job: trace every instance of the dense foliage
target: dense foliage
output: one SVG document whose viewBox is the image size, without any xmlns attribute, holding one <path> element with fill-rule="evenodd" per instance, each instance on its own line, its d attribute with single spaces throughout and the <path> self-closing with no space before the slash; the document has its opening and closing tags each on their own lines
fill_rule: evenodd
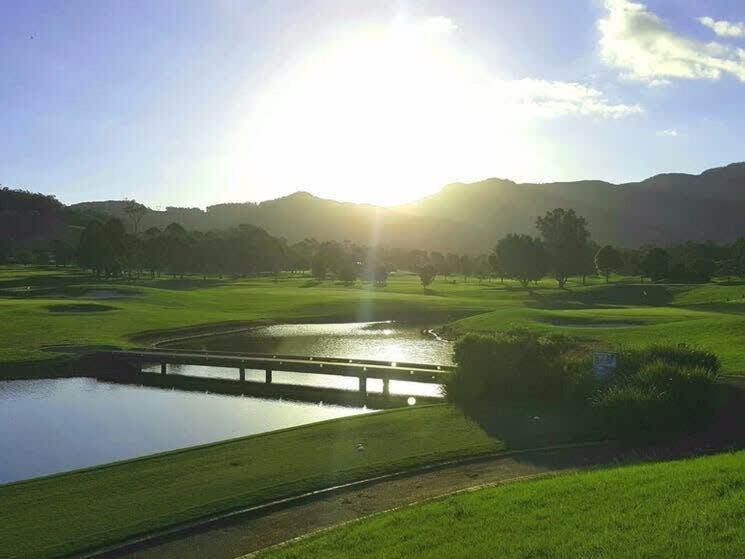
<svg viewBox="0 0 745 559">
<path fill-rule="evenodd" d="M 458 367 L 445 388 L 446 396 L 469 415 L 478 417 L 497 407 L 518 405 L 536 410 L 559 406 L 573 413 L 592 413 L 610 437 L 632 440 L 661 438 L 701 427 L 711 416 L 715 403 L 714 386 L 720 367 L 718 358 L 711 353 L 682 346 L 655 346 L 618 352 L 618 367 L 609 378 L 599 379 L 594 376 L 589 353 L 576 343 L 563 337 L 545 336 L 526 331 L 512 331 L 490 335 L 467 334 L 456 343 L 454 359 Z"/>
</svg>

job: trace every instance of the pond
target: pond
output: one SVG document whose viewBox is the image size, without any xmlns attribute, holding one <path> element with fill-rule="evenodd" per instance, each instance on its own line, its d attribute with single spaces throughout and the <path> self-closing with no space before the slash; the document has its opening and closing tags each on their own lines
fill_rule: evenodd
<svg viewBox="0 0 745 559">
<path fill-rule="evenodd" d="M 368 409 L 179 391 L 107 383 L 88 378 L 0 381 L 0 484 L 165 451 L 335 418 L 369 412 Z"/>
<path fill-rule="evenodd" d="M 309 324 L 282 324 L 252 328 L 240 333 L 203 337 L 168 344 L 169 347 L 189 349 L 269 353 L 281 355 L 299 355 L 319 357 L 335 357 L 446 365 L 452 364 L 452 344 L 435 336 L 428 329 L 420 326 L 388 321 L 380 322 Z"/>
<path fill-rule="evenodd" d="M 370 412 L 367 408 L 189 392 L 109 383 L 87 378 L 56 379 L 0 382 L 0 484 L 45 475 L 196 445 L 334 418 Z M 336 324 L 292 324 L 261 327 L 242 333 L 195 339 L 176 345 L 187 348 L 415 362 L 450 365 L 452 346 L 417 327 L 388 322 Z M 273 383 L 302 384 L 356 390 L 358 380 L 352 378 L 277 372 Z M 168 373 L 213 377 L 237 378 L 237 370 L 202 366 L 172 366 Z M 439 386 L 391 380 L 391 393 L 408 395 L 439 395 Z M 382 392 L 382 381 L 370 377 L 367 387 L 370 392 Z M 263 381 L 263 372 L 246 371 L 247 380 Z"/>
</svg>

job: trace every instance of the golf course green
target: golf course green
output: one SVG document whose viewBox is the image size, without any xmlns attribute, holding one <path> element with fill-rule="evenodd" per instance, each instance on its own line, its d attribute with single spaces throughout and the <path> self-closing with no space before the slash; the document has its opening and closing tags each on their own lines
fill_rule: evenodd
<svg viewBox="0 0 745 559">
<path fill-rule="evenodd" d="M 520 328 L 568 335 L 592 347 L 608 348 L 656 343 L 683 343 L 718 353 L 726 373 L 745 374 L 745 285 L 718 283 L 691 285 L 641 284 L 623 277 L 560 289 L 547 279 L 528 290 L 510 282 L 439 278 L 424 290 L 415 274 L 393 273 L 384 287 L 319 281 L 300 275 L 228 279 L 188 277 L 184 279 L 98 280 L 75 269 L 6 266 L 0 271 L 0 377 L 17 379 L 70 374 L 68 366 L 81 351 L 103 346 L 138 346 L 166 337 L 219 327 L 269 322 L 403 320 L 439 327 L 446 336 Z M 587 439 L 593 435 L 569 423 L 552 433 L 549 440 L 527 436 L 523 430 L 490 435 L 451 406 L 442 404 L 341 419 L 0 486 L 4 514 L 0 532 L 0 556 L 45 558 L 81 552 L 186 522 L 332 485 L 445 459 Z M 539 482 L 553 494 L 562 495 L 580 486 L 608 488 L 592 497 L 605 502 L 645 479 L 662 479 L 652 465 L 637 470 L 629 469 Z M 742 463 L 742 454 L 673 466 L 682 475 L 680 484 L 710 463 L 716 472 Z M 353 536 L 328 534 L 329 540 L 311 540 L 281 554 L 288 557 L 305 556 L 323 541 L 334 550 L 334 538 L 354 538 L 367 524 L 352 526 Z M 505 510 L 539 498 L 527 485 L 489 491 L 515 497 L 504 502 Z M 580 514 L 582 499 L 580 489 L 562 508 L 558 498 L 546 514 Z M 479 507 L 436 503 L 428 506 L 454 508 L 461 521 L 478 522 Z M 650 489 L 653 500 L 644 502 L 643 514 L 653 518 L 664 500 L 657 483 Z M 541 522 L 528 514 L 512 527 L 521 531 Z M 741 490 L 742 480 L 736 477 L 726 483 L 725 491 Z M 732 511 L 724 505 L 712 511 L 712 522 Z M 566 523 L 567 538 L 577 538 L 578 523 Z M 439 513 L 432 518 L 432 531 L 442 518 Z M 730 537 L 726 523 L 720 537 Z M 643 539 L 646 531 L 629 532 Z M 479 500 L 478 493 L 463 499 Z"/>
<path fill-rule="evenodd" d="M 321 321 L 414 320 L 441 327 L 447 335 L 454 336 L 471 331 L 482 332 L 520 328 L 569 335 L 596 347 L 635 346 L 656 343 L 687 344 L 717 353 L 727 374 L 745 374 L 745 284 L 722 282 L 697 285 L 643 284 L 625 277 L 609 283 L 596 279 L 586 286 L 570 283 L 561 291 L 548 279 L 527 290 L 515 283 L 444 277 L 423 289 L 417 276 L 407 273 L 392 273 L 385 288 L 358 283 L 350 286 L 331 281 L 319 282 L 306 276 L 286 276 L 239 279 L 212 279 L 98 280 L 79 271 L 40 267 L 0 266 L 0 338 L 5 342 L 0 349 L 0 375 L 17 378 L 54 372 L 75 348 L 106 345 L 123 347 L 143 344 L 140 334 L 220 324 L 248 324 L 259 321 Z"/>
</svg>

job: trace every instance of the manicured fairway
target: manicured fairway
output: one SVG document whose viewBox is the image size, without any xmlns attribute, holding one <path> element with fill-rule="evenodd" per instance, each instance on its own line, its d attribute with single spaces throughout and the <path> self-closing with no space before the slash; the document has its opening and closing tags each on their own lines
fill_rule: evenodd
<svg viewBox="0 0 745 559">
<path fill-rule="evenodd" d="M 548 278 L 528 291 L 510 282 L 463 281 L 461 277 L 439 278 L 425 291 L 414 274 L 392 273 L 386 287 L 374 289 L 368 285 L 345 286 L 331 281 L 319 282 L 308 277 L 291 276 L 230 280 L 187 278 L 183 280 L 96 281 L 78 271 L 0 266 L 0 374 L 15 376 L 13 364 L 44 361 L 59 355 L 40 348 L 59 345 L 133 345 L 132 337 L 143 332 L 228 322 L 330 320 L 416 319 L 432 325 L 447 325 L 445 330 L 454 336 L 468 331 L 492 331 L 519 327 L 574 336 L 596 346 L 641 345 L 652 343 L 685 343 L 714 351 L 720 356 L 725 373 L 745 373 L 745 285 L 730 282 L 699 285 L 640 284 L 623 278 L 609 284 L 597 280 L 586 287 L 571 282 L 566 290 L 559 290 Z M 90 293 L 113 291 L 120 297 L 108 299 L 90 299 Z"/>
<path fill-rule="evenodd" d="M 442 558 L 611 557 L 701 557 L 742 557 L 745 550 L 745 451 L 689 460 L 634 466 L 561 476 L 545 480 L 520 482 L 477 491 L 406 508 L 334 529 L 285 548 L 262 554 L 261 558 L 300 559 L 322 557 L 328 559 L 371 558 Z"/>
<path fill-rule="evenodd" d="M 448 405 L 436 405 L 404 409 L 320 423 L 117 464 L 24 482 L 0 486 L 0 557 L 38 559 L 57 556 L 92 548 L 185 521 L 352 480 L 444 459 L 500 451 L 504 446 L 501 441 L 491 438 Z"/>
</svg>

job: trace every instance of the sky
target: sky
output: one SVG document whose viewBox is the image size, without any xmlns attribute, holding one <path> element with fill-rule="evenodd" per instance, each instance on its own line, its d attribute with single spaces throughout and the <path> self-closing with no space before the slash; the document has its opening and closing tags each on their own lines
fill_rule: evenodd
<svg viewBox="0 0 745 559">
<path fill-rule="evenodd" d="M 132 198 L 156 208 L 274 199 L 299 190 L 338 200 L 393 205 L 431 194 L 446 184 L 498 177 L 523 182 L 598 179 L 619 183 L 640 180 L 661 172 L 698 172 L 745 158 L 745 2 L 725 0 L 408 0 L 139 0 L 0 1 L 0 184 L 51 194 L 64 202 Z"/>
</svg>

